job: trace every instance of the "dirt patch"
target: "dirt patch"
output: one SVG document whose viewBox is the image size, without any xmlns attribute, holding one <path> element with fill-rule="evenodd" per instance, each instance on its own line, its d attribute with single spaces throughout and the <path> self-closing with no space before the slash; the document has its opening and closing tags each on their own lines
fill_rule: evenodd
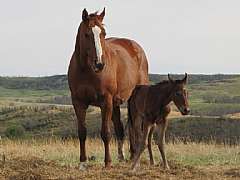
<svg viewBox="0 0 240 180">
<path fill-rule="evenodd" d="M 4 164 L 1 164 L 0 173 L 0 179 L 27 179 L 31 180 L 52 179 L 141 179 L 206 179 L 223 179 L 240 178 L 240 169 L 234 168 L 226 170 L 219 169 L 219 171 L 214 170 L 206 169 L 195 168 L 190 166 L 184 166 L 172 161 L 169 162 L 171 170 L 163 170 L 162 166 L 156 165 L 150 167 L 147 162 L 142 161 L 140 169 L 133 173 L 134 172 L 129 171 L 130 163 L 122 163 L 116 164 L 109 170 L 104 169 L 103 165 L 90 163 L 88 168 L 86 171 L 82 171 L 78 170 L 78 167 L 73 167 L 61 166 L 55 162 L 51 161 L 45 161 L 36 157 L 23 157 L 19 158 L 15 158 L 6 160 Z"/>
</svg>

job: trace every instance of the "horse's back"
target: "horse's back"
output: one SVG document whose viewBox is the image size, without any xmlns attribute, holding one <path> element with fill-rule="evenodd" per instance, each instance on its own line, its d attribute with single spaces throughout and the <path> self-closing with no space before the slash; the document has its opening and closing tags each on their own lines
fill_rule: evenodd
<svg viewBox="0 0 240 180">
<path fill-rule="evenodd" d="M 123 48 L 129 53 L 131 57 L 134 57 L 139 56 L 139 58 L 142 54 L 146 55 L 145 54 L 142 48 L 136 41 L 124 38 L 118 38 L 113 37 L 106 39 L 109 44 L 111 44 L 111 47 L 119 48 L 119 47 Z"/>
<path fill-rule="evenodd" d="M 108 46 L 111 48 L 112 56 L 112 61 L 116 62 L 117 64 L 117 73 L 118 89 L 118 93 L 119 91 L 121 97 L 125 100 L 129 98 L 134 87 L 139 84 L 148 84 L 149 80 L 148 79 L 148 64 L 146 56 L 141 46 L 137 43 L 135 41 L 123 38 L 108 38 L 106 41 Z"/>
</svg>

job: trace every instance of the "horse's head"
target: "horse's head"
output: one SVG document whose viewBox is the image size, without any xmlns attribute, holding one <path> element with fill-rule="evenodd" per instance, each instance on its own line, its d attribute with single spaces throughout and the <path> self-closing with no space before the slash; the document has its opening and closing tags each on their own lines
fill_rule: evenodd
<svg viewBox="0 0 240 180">
<path fill-rule="evenodd" d="M 105 64 L 104 60 L 105 54 L 104 48 L 105 50 L 105 37 L 106 35 L 105 30 L 103 26 L 103 19 L 105 15 L 105 7 L 104 10 L 98 15 L 97 13 L 89 14 L 88 13 L 86 9 L 83 10 L 82 15 L 82 21 L 79 28 L 78 35 L 77 41 L 76 44 L 79 43 L 79 47 L 81 47 L 81 52 L 79 53 L 83 55 L 85 60 L 86 60 L 85 64 L 86 64 L 95 72 L 99 72 L 103 70 Z"/>
<path fill-rule="evenodd" d="M 190 113 L 190 111 L 188 101 L 188 93 L 185 87 L 187 83 L 187 79 L 188 77 L 187 73 L 185 73 L 185 77 L 181 80 L 172 80 L 168 74 L 168 77 L 169 81 L 174 85 L 172 97 L 172 99 L 174 103 L 177 107 L 181 113 L 182 115 L 186 115 Z"/>
</svg>

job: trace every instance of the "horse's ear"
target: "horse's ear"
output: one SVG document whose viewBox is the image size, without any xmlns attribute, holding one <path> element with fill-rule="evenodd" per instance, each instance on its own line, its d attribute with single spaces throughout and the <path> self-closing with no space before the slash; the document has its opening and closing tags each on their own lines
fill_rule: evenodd
<svg viewBox="0 0 240 180">
<path fill-rule="evenodd" d="M 182 80 L 183 83 L 186 84 L 188 79 L 188 75 L 189 74 L 185 73 L 185 76 Z"/>
<path fill-rule="evenodd" d="M 87 21 L 88 19 L 88 13 L 85 7 L 84 10 L 82 12 L 82 19 L 83 21 Z"/>
<path fill-rule="evenodd" d="M 170 74 L 168 74 L 168 80 L 172 83 L 174 83 L 174 81 L 170 76 Z"/>
<path fill-rule="evenodd" d="M 99 16 L 99 20 L 102 22 L 105 15 L 105 6 L 104 8 L 100 15 Z"/>
</svg>

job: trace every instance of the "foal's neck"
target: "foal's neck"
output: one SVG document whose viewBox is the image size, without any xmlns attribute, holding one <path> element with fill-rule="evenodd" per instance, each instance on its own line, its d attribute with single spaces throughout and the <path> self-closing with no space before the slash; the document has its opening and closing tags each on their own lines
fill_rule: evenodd
<svg viewBox="0 0 240 180">
<path fill-rule="evenodd" d="M 172 100 L 172 96 L 174 89 L 174 84 L 167 81 L 166 82 L 160 83 L 156 85 L 156 89 L 157 89 L 159 95 L 159 99 L 157 100 L 159 100 L 161 104 L 160 106 L 163 107 L 168 105 Z"/>
</svg>

